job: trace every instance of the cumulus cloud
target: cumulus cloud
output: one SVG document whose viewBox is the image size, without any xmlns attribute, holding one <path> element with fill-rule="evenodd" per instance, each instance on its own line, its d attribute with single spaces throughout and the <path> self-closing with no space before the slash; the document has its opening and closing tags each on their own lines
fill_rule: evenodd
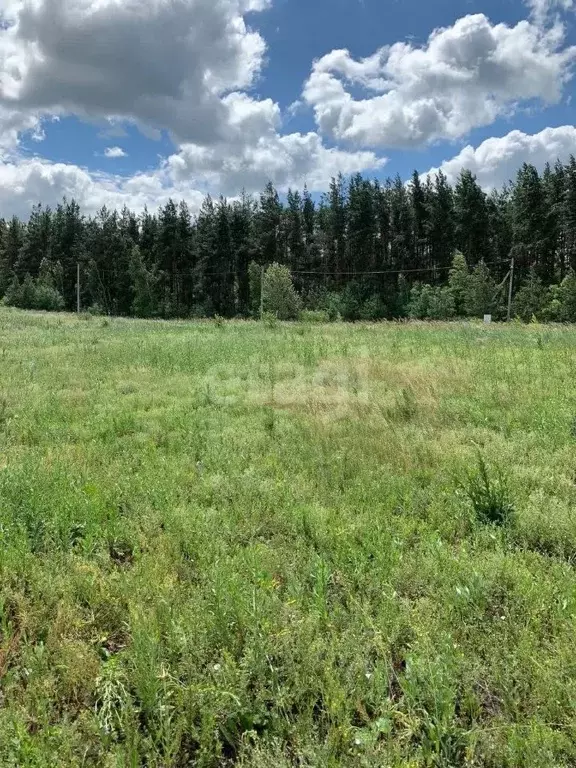
<svg viewBox="0 0 576 768">
<path fill-rule="evenodd" d="M 157 169 L 128 177 L 89 170 L 73 164 L 55 163 L 36 157 L 24 157 L 13 152 L 0 161 L 0 209 L 4 216 L 18 215 L 26 219 L 32 206 L 39 202 L 53 207 L 65 196 L 77 200 L 86 213 L 95 213 L 104 205 L 114 209 L 126 206 L 140 212 L 145 206 L 153 210 L 167 202 L 169 198 L 186 200 L 193 212 L 198 209 L 207 191 L 232 197 L 244 188 L 251 193 L 259 192 L 267 181 L 272 180 L 280 190 L 306 183 L 311 190 L 325 190 L 330 178 L 341 170 L 346 173 L 380 167 L 384 162 L 368 152 L 348 153 L 324 147 L 317 134 L 276 136 L 275 143 L 245 149 L 242 157 L 226 159 L 224 148 L 209 150 L 188 145 L 162 163 Z"/>
<path fill-rule="evenodd" d="M 482 13 L 461 18 L 452 27 L 435 30 L 422 48 L 403 42 L 382 48 L 370 57 L 357 61 L 345 50 L 335 50 L 315 62 L 311 74 L 304 87 L 303 97 L 314 110 L 316 122 L 321 132 L 335 140 L 346 140 L 359 145 L 373 147 L 415 147 L 435 140 L 461 138 L 475 127 L 491 124 L 500 116 L 511 114 L 519 103 L 536 100 L 546 103 L 559 102 L 563 86 L 571 76 L 571 66 L 576 57 L 576 47 L 564 47 L 564 29 L 558 22 L 548 29 L 525 20 L 512 27 L 505 24 L 492 24 Z M 367 98 L 355 99 L 350 91 L 350 85 L 364 90 Z"/>
<path fill-rule="evenodd" d="M 462 169 L 468 169 L 476 175 L 480 185 L 486 189 L 497 188 L 514 178 L 519 167 L 525 162 L 534 165 L 541 171 L 547 162 L 554 163 L 556 159 L 566 162 L 572 154 L 576 155 L 576 127 L 569 125 L 552 128 L 547 128 L 537 134 L 531 135 L 515 130 L 500 138 L 491 138 L 484 141 L 477 147 L 467 146 L 458 155 L 446 161 L 438 168 L 433 168 L 427 173 L 433 175 L 441 169 L 452 183 L 457 179 Z"/>
<path fill-rule="evenodd" d="M 113 147 L 107 147 L 104 151 L 104 157 L 111 159 L 122 158 L 127 156 L 127 154 L 121 147 L 115 146 Z"/>
<path fill-rule="evenodd" d="M 269 4 L 266 0 L 79 0 L 7 0 L 0 14 L 0 103 L 4 108 L 56 114 L 71 113 L 91 117 L 128 119 L 143 125 L 171 130 L 177 139 L 207 144 L 225 138 L 228 121 L 226 106 L 220 96 L 231 91 L 249 88 L 259 74 L 266 46 L 261 36 L 248 28 L 243 14 L 262 10 Z"/>
<path fill-rule="evenodd" d="M 82 207 L 85 212 L 93 214 L 105 205 L 111 208 L 120 208 L 125 205 L 139 212 L 146 204 L 151 210 L 166 203 L 170 197 L 177 199 L 185 198 L 194 210 L 201 204 L 204 194 L 185 183 L 174 183 L 164 168 L 148 173 L 140 173 L 128 178 L 99 172 L 92 172 L 73 164 L 55 163 L 39 158 L 26 158 L 14 156 L 0 163 L 0 209 L 4 215 L 18 215 L 26 219 L 33 204 L 40 202 L 54 207 L 65 196 L 69 199 L 74 198 Z"/>
<path fill-rule="evenodd" d="M 386 160 L 369 151 L 350 152 L 325 147 L 316 132 L 281 135 L 278 131 L 280 116 L 279 106 L 270 100 L 256 101 L 243 94 L 236 93 L 228 96 L 226 101 L 231 117 L 231 130 L 228 142 L 205 147 L 195 144 L 186 144 L 167 161 L 174 179 L 203 182 L 227 195 L 233 195 L 243 188 L 252 191 L 260 190 L 270 179 L 281 191 L 287 189 L 290 185 L 307 184 L 310 189 L 325 189 L 332 176 L 340 171 L 346 174 L 370 169 L 374 170 L 384 166 Z"/>
<path fill-rule="evenodd" d="M 246 93 L 260 74 L 266 47 L 261 35 L 248 27 L 247 15 L 265 10 L 271 0 L 4 0 L 0 16 L 0 129 L 5 128 L 0 149 L 0 199 L 4 211 L 24 210 L 38 200 L 53 202 L 62 194 L 79 199 L 91 211 L 103 202 L 154 207 L 170 195 L 197 201 L 202 190 L 233 195 L 243 188 L 256 192 L 271 178 L 281 189 L 305 182 L 314 189 L 324 187 L 332 174 L 380 168 L 385 162 L 372 152 L 350 152 L 325 146 L 316 132 L 283 134 L 280 107 L 270 99 L 254 99 Z M 167 128 L 178 149 L 153 172 L 128 179 L 93 173 L 76 166 L 24 158 L 15 151 L 22 130 L 40 130 L 42 116 L 69 114 L 107 123 L 109 134 L 132 122 L 149 136 Z M 120 147 L 112 146 L 103 151 L 106 159 L 126 156 Z M 12 183 L 18 191 L 12 199 L 8 191 Z"/>
</svg>

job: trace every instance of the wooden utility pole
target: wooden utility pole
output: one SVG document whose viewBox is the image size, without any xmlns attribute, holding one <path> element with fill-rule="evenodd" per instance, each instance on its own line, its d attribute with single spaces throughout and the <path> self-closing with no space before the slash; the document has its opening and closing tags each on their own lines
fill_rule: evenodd
<svg viewBox="0 0 576 768">
<path fill-rule="evenodd" d="M 261 268 L 261 280 L 260 303 L 260 319 L 262 320 L 264 313 L 264 283 L 265 269 L 263 265 Z"/>
<path fill-rule="evenodd" d="M 512 309 L 513 286 L 514 274 L 514 257 L 512 257 L 511 262 L 510 274 L 509 281 L 508 306 L 507 315 L 507 320 L 509 323 L 511 319 Z"/>
<path fill-rule="evenodd" d="M 80 264 L 78 261 L 77 266 L 77 279 L 76 283 L 77 303 L 77 312 L 79 315 L 81 311 L 80 288 Z"/>
</svg>

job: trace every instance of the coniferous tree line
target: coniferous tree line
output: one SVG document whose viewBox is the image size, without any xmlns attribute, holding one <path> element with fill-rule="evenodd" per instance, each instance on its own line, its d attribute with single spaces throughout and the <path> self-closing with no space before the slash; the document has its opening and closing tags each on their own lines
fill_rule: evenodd
<svg viewBox="0 0 576 768">
<path fill-rule="evenodd" d="M 423 182 L 415 171 L 408 185 L 399 177 L 381 182 L 358 176 L 333 178 L 328 192 L 316 202 L 307 190 L 289 190 L 284 201 L 270 183 L 258 198 L 243 194 L 235 201 L 207 197 L 196 216 L 191 215 L 186 203 L 170 201 L 155 213 L 103 209 L 95 216 L 85 216 L 76 202 L 65 200 L 54 209 L 34 205 L 28 220 L 0 219 L 0 294 L 6 304 L 37 309 L 70 310 L 76 308 L 76 268 L 81 264 L 81 307 L 100 313 L 162 318 L 259 315 L 262 269 L 281 264 L 289 271 L 273 272 L 268 282 L 280 296 L 282 275 L 290 274 L 296 300 L 290 299 L 291 313 L 319 311 L 352 320 L 407 317 L 444 319 L 455 316 L 503 315 L 506 296 L 504 281 L 512 256 L 515 261 L 515 313 L 521 317 L 576 322 L 576 160 L 573 156 L 566 164 L 547 165 L 542 174 L 533 165 L 523 165 L 513 182 L 487 195 L 467 169 L 452 186 L 441 172 Z"/>
</svg>

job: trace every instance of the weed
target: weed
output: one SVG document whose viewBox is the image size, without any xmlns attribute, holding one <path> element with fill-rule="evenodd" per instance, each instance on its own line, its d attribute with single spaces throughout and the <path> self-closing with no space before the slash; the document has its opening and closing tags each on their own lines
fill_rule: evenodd
<svg viewBox="0 0 576 768">
<path fill-rule="evenodd" d="M 498 469 L 491 477 L 486 462 L 479 454 L 477 470 L 469 475 L 465 490 L 477 519 L 480 523 L 501 526 L 507 525 L 512 521 L 514 513 L 514 505 L 511 499 L 506 479 L 502 471 Z"/>
<path fill-rule="evenodd" d="M 274 329 L 278 327 L 279 323 L 277 316 L 273 312 L 265 311 L 262 315 L 261 319 L 264 323 L 267 328 Z"/>
</svg>

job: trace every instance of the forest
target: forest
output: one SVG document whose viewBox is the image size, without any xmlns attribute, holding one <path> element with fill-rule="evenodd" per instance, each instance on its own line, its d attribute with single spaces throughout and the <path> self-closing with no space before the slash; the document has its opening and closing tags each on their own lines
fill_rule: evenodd
<svg viewBox="0 0 576 768">
<path fill-rule="evenodd" d="M 469 170 L 463 170 L 453 186 L 442 172 L 423 180 L 416 171 L 408 184 L 399 177 L 382 182 L 357 176 L 333 178 L 327 193 L 317 200 L 305 189 L 282 196 L 269 183 L 258 199 L 243 193 L 235 200 L 207 198 L 195 216 L 184 202 L 170 201 L 156 212 L 102 209 L 94 216 L 85 215 L 75 200 L 64 200 L 54 209 L 35 204 L 26 222 L 18 218 L 0 219 L 0 292 L 6 305 L 47 310 L 77 309 L 77 269 L 80 274 L 80 302 L 83 309 L 110 315 L 171 318 L 200 317 L 248 317 L 260 313 L 260 276 L 267 266 L 282 264 L 296 299 L 278 313 L 287 319 L 302 311 L 330 319 L 371 320 L 408 317 L 437 319 L 493 313 L 496 319 L 504 318 L 507 295 L 506 275 L 514 258 L 514 314 L 524 320 L 576 321 L 576 158 L 547 165 L 541 174 L 533 165 L 523 164 L 514 180 L 501 189 L 486 193 Z"/>
</svg>

